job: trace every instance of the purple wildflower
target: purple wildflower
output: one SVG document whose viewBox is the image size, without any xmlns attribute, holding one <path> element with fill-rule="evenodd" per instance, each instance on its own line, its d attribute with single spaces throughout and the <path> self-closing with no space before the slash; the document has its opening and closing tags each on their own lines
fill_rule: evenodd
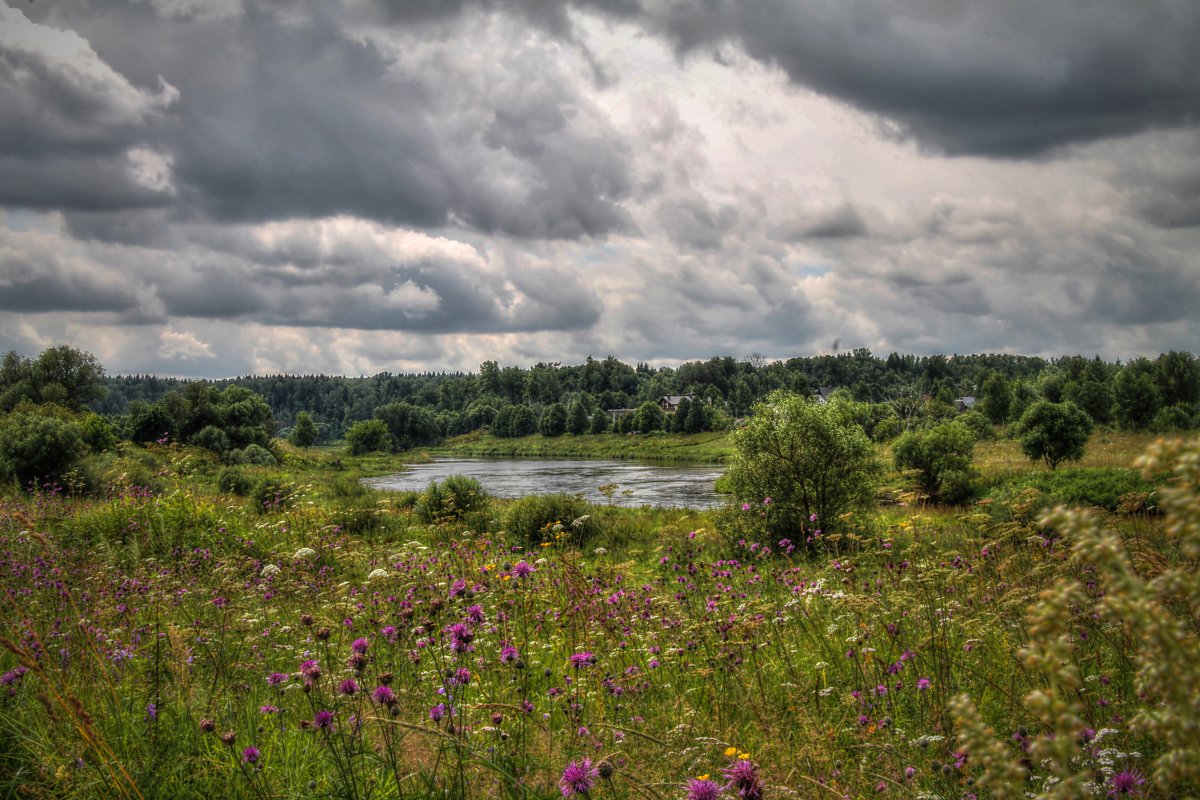
<svg viewBox="0 0 1200 800">
<path fill-rule="evenodd" d="M 431 708 L 429 712 L 430 719 L 435 723 L 439 722 L 444 718 L 446 711 L 446 707 L 444 703 L 440 703 Z"/>
<path fill-rule="evenodd" d="M 257 763 L 260 756 L 260 752 L 256 747 L 248 746 L 243 750 L 242 757 L 242 762 L 253 765 Z"/>
<path fill-rule="evenodd" d="M 365 654 L 368 649 L 370 644 L 368 639 L 361 637 L 354 640 L 351 645 L 351 648 L 354 653 Z"/>
<path fill-rule="evenodd" d="M 570 797 L 577 794 L 587 796 L 593 787 L 596 780 L 599 776 L 599 770 L 592 765 L 591 760 L 585 757 L 578 762 L 572 761 L 564 769 L 559 783 L 561 791 L 564 797 Z"/>
<path fill-rule="evenodd" d="M 925 691 L 929 689 L 931 685 L 931 681 L 927 678 L 923 677 L 917 680 L 916 688 L 921 691 Z"/>
<path fill-rule="evenodd" d="M 722 772 L 729 782 L 729 788 L 737 791 L 737 796 L 746 800 L 762 800 L 762 785 L 754 763 L 746 759 L 740 759 Z"/>
<path fill-rule="evenodd" d="M 590 666 L 596 663 L 596 657 L 591 651 L 583 651 L 583 652 L 572 654 L 570 660 L 571 665 L 578 669 Z"/>
<path fill-rule="evenodd" d="M 348 696 L 356 694 L 359 689 L 357 682 L 352 678 L 348 678 L 340 683 L 338 689 L 339 693 Z"/>
<path fill-rule="evenodd" d="M 511 645 L 506 643 L 501 650 L 500 657 L 500 661 L 507 664 L 515 662 L 520 656 L 519 651 Z"/>
<path fill-rule="evenodd" d="M 1109 779 L 1110 790 L 1108 794 L 1111 798 L 1120 795 L 1141 794 L 1139 787 L 1146 783 L 1145 778 L 1136 769 L 1123 771 L 1115 774 Z"/>
<path fill-rule="evenodd" d="M 331 730 L 333 726 L 334 711 L 323 710 L 318 712 L 314 715 L 313 722 L 314 727 L 320 729 Z"/>
<path fill-rule="evenodd" d="M 708 779 L 703 779 L 697 778 L 690 780 L 686 787 L 686 800 L 717 800 L 723 791 L 723 787 L 716 782 Z"/>
<path fill-rule="evenodd" d="M 373 691 L 372 696 L 377 704 L 390 706 L 396 702 L 396 697 L 394 691 L 389 687 L 384 685 L 380 685 Z"/>
<path fill-rule="evenodd" d="M 269 686 L 277 687 L 287 682 L 290 676 L 288 674 L 279 672 L 272 672 L 266 679 Z"/>
<path fill-rule="evenodd" d="M 518 578 L 524 578 L 534 573 L 535 569 L 524 560 L 518 562 L 512 567 L 511 572 L 512 576 Z"/>
<path fill-rule="evenodd" d="M 153 721 L 157 719 L 157 708 L 155 703 L 151 702 L 147 704 L 145 716 L 148 721 Z"/>
</svg>

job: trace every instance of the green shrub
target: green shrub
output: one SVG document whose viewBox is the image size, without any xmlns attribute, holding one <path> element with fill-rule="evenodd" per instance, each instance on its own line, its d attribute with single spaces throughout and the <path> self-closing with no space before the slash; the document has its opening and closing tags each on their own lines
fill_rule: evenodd
<svg viewBox="0 0 1200 800">
<path fill-rule="evenodd" d="M 229 451 L 231 446 L 229 437 L 225 431 L 214 425 L 208 425 L 196 433 L 191 439 L 191 443 L 222 456 Z M 255 444 L 249 447 L 257 447 Z"/>
<path fill-rule="evenodd" d="M 231 463 L 256 466 L 273 466 L 278 463 L 271 452 L 265 448 L 255 444 L 250 444 L 243 449 L 230 451 L 228 459 Z"/>
<path fill-rule="evenodd" d="M 76 423 L 31 412 L 15 412 L 8 415 L 0 425 L 0 473 L 15 479 L 24 486 L 37 479 L 58 480 L 87 449 L 79 427 Z"/>
<path fill-rule="evenodd" d="M 361 455 L 371 452 L 389 451 L 392 447 L 392 437 L 387 425 L 379 419 L 358 421 L 348 429 L 345 435 L 345 440 L 352 455 Z"/>
<path fill-rule="evenodd" d="M 1067 505 L 1096 507 L 1111 511 L 1118 509 L 1122 496 L 1132 493 L 1152 493 L 1158 484 L 1142 477 L 1134 469 L 1078 467 L 1047 472 L 1026 473 L 1012 478 L 995 487 L 989 492 L 989 496 L 998 501 L 1007 501 L 1016 497 L 1026 490 L 1035 489 L 1043 493 L 1045 506 Z"/>
<path fill-rule="evenodd" d="M 227 467 L 221 471 L 218 476 L 217 485 L 220 492 L 244 497 L 249 495 L 253 485 L 252 479 L 239 469 L 232 467 Z"/>
<path fill-rule="evenodd" d="M 414 507 L 415 514 L 421 522 L 427 524 L 451 520 L 459 520 L 472 513 L 479 512 L 487 508 L 488 496 L 482 486 L 476 479 L 459 475 L 450 475 L 442 483 L 432 482 L 420 496 Z"/>
<path fill-rule="evenodd" d="M 972 493 L 972 461 L 975 437 L 971 429 L 964 423 L 956 420 L 938 425 L 928 430 L 906 432 L 895 444 L 894 452 L 897 469 L 914 471 L 920 490 L 939 502 L 958 504 L 969 499 Z"/>
<path fill-rule="evenodd" d="M 293 502 L 296 490 L 293 485 L 278 478 L 266 477 L 257 484 L 252 495 L 257 512 L 265 514 L 273 512 L 286 510 Z"/>
<path fill-rule="evenodd" d="M 995 429 L 988 417 L 976 410 L 972 410 L 959 415 L 956 420 L 966 425 L 972 432 L 977 441 L 986 441 L 996 439 Z"/>
<path fill-rule="evenodd" d="M 573 495 L 559 494 L 525 496 L 515 501 L 507 509 L 503 519 L 504 528 L 513 540 L 527 547 L 537 546 L 546 541 L 563 541 L 580 546 L 597 533 L 598 526 L 593 518 L 589 516 L 589 507 L 583 500 Z"/>
</svg>

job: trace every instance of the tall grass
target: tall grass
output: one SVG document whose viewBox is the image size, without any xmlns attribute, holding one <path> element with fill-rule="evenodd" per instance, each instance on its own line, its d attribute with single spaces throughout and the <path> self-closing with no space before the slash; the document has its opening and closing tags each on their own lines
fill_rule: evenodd
<svg viewBox="0 0 1200 800">
<path fill-rule="evenodd" d="M 1197 790 L 1190 772 L 1161 765 L 1195 752 L 1184 724 L 1195 638 L 1193 580 L 1199 551 L 1176 528 L 1195 524 L 1196 500 L 1180 494 L 1168 516 L 1105 516 L 1095 529 L 1061 516 L 1039 525 L 1040 510 L 1024 496 L 962 511 L 892 507 L 825 536 L 815 520 L 808 555 L 762 536 L 762 509 L 746 511 L 735 538 L 715 513 L 591 507 L 586 543 L 551 525 L 538 540 L 508 536 L 504 503 L 422 524 L 411 506 L 337 479 L 337 469 L 314 463 L 284 465 L 280 477 L 301 488 L 292 502 L 261 510 L 255 500 L 214 493 L 211 480 L 178 473 L 169 487 L 136 498 L 78 499 L 60 493 L 7 497 L 0 506 L 0 565 L 4 594 L 0 669 L 0 794 L 87 797 L 560 797 L 588 783 L 587 797 L 683 798 L 689 781 L 716 781 L 732 797 L 898 796 L 962 797 L 1010 791 L 1102 797 L 1131 774 L 1137 794 L 1175 797 Z M 1152 616 L 1183 637 L 1153 639 L 1099 610 L 1144 596 L 1140 579 L 1175 574 Z M 1184 488 L 1197 450 L 1161 454 L 1157 466 L 1174 466 Z M 1147 678 L 1152 667 L 1184 682 L 1175 693 Z M 581 781 L 561 783 L 570 764 Z"/>
</svg>

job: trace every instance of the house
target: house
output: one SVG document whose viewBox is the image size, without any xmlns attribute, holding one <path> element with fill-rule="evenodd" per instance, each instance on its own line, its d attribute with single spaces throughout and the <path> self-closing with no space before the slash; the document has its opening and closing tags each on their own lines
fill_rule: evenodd
<svg viewBox="0 0 1200 800">
<path fill-rule="evenodd" d="M 976 403 L 976 398 L 973 396 L 966 396 L 955 399 L 955 404 L 956 410 L 961 413 L 972 410 Z"/>
<path fill-rule="evenodd" d="M 839 387 L 823 386 L 818 388 L 813 398 L 817 403 L 825 403 L 829 401 L 833 394 L 837 391 Z"/>
<path fill-rule="evenodd" d="M 673 412 L 677 410 L 679 406 L 684 400 L 693 401 L 695 398 L 691 395 L 669 395 L 667 396 L 662 396 L 659 401 L 659 405 L 662 410 L 666 412 Z"/>
<path fill-rule="evenodd" d="M 611 422 L 615 425 L 619 418 L 629 414 L 635 413 L 637 409 L 629 408 L 613 408 L 611 409 L 605 409 L 605 413 L 610 414 Z"/>
</svg>

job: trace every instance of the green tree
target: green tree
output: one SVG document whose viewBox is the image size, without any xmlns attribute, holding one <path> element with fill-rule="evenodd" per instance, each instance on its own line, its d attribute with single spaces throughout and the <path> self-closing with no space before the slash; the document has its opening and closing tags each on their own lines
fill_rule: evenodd
<svg viewBox="0 0 1200 800">
<path fill-rule="evenodd" d="M 1022 450 L 1030 460 L 1042 460 L 1053 470 L 1063 461 L 1077 461 L 1082 458 L 1092 429 L 1092 420 L 1072 402 L 1056 403 L 1046 400 L 1039 400 L 1029 407 L 1018 422 L 1015 431 L 1019 439 Z"/>
<path fill-rule="evenodd" d="M 589 419 L 587 411 L 581 400 L 576 399 L 571 404 L 567 420 L 567 432 L 573 435 L 578 435 L 587 434 L 589 427 Z"/>
<path fill-rule="evenodd" d="M 919 488 L 933 499 L 944 503 L 957 504 L 970 498 L 973 473 L 972 462 L 976 435 L 963 421 L 952 421 L 921 431 L 910 431 L 903 434 L 894 446 L 895 462 L 898 469 L 916 471 Z"/>
<path fill-rule="evenodd" d="M 386 424 L 378 419 L 370 419 L 357 422 L 348 429 L 345 436 L 346 442 L 352 454 L 359 455 L 371 452 L 386 451 L 391 449 L 392 445 L 391 435 Z"/>
<path fill-rule="evenodd" d="M 318 429 L 311 415 L 306 411 L 302 411 L 297 414 L 295 424 L 289 435 L 289 441 L 295 446 L 301 448 L 310 448 L 316 443 L 318 436 Z"/>
<path fill-rule="evenodd" d="M 633 416 L 632 429 L 641 433 L 646 433 L 663 429 L 666 416 L 657 403 L 650 401 L 645 401 L 638 408 Z"/>
<path fill-rule="evenodd" d="M 979 403 L 979 409 L 993 424 L 1002 425 L 1009 419 L 1010 408 L 1012 404 L 1012 390 L 1004 375 L 998 372 L 992 372 L 983 383 Z"/>
<path fill-rule="evenodd" d="M 562 436 L 567 431 L 567 412 L 562 403 L 552 403 L 543 411 L 539 423 L 539 431 L 543 436 L 552 437 Z"/>
<path fill-rule="evenodd" d="M 0 473 L 25 485 L 37 480 L 58 480 L 87 449 L 79 426 L 74 422 L 34 412 L 16 411 L 6 416 L 0 424 Z"/>
<path fill-rule="evenodd" d="M 81 411 L 105 393 L 104 376 L 106 371 L 94 355 L 65 345 L 61 345 L 44 350 L 35 360 L 22 359 L 16 352 L 8 352 L 0 365 L 0 410 L 11 410 L 24 400 L 34 403 L 54 403 L 76 411 Z"/>
<path fill-rule="evenodd" d="M 1190 406 L 1200 401 L 1200 363 L 1191 353 L 1176 351 L 1172 351 L 1159 356 L 1156 362 L 1157 372 L 1157 382 L 1163 406 L 1183 405 Z"/>
<path fill-rule="evenodd" d="M 434 415 L 429 409 L 416 406 L 406 402 L 392 402 L 375 408 L 374 417 L 386 425 L 391 436 L 393 448 L 399 451 L 422 445 L 435 443 L 441 439 L 440 430 Z"/>
<path fill-rule="evenodd" d="M 610 414 L 606 411 L 602 409 L 597 411 L 592 415 L 588 433 L 595 435 L 601 434 L 609 432 L 611 425 Z"/>
<path fill-rule="evenodd" d="M 753 417 L 733 435 L 734 454 L 728 476 L 730 488 L 738 501 L 757 505 L 771 497 L 769 525 L 775 534 L 795 536 L 815 514 L 825 528 L 835 527 L 840 515 L 871 506 L 880 469 L 872 443 L 853 418 L 852 403 L 837 400 L 820 404 L 791 392 L 775 391 L 753 409 Z"/>
<path fill-rule="evenodd" d="M 1148 427 L 1162 404 L 1153 364 L 1145 358 L 1132 360 L 1118 373 L 1114 381 L 1114 409 L 1117 422 L 1123 428 L 1133 430 L 1142 430 Z"/>
</svg>

